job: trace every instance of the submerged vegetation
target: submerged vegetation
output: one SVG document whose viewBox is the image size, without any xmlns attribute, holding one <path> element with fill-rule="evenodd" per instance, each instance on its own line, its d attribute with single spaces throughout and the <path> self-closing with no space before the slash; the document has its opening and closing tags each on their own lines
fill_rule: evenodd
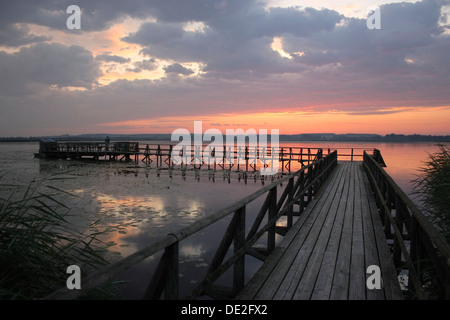
<svg viewBox="0 0 450 320">
<path fill-rule="evenodd" d="M 450 241 L 450 148 L 443 145 L 439 145 L 439 151 L 433 154 L 431 154 L 421 169 L 421 174 L 414 182 L 416 192 L 423 205 L 423 208 L 435 224 L 436 226 L 440 228 L 449 243 Z"/>
<path fill-rule="evenodd" d="M 95 232 L 91 233 L 78 231 L 66 218 L 70 209 L 59 200 L 65 192 L 49 185 L 44 185 L 45 181 L 59 178 L 55 177 L 30 185 L 25 188 L 13 185 L 0 184 L 0 299 L 39 299 L 62 287 L 66 286 L 66 281 L 70 275 L 66 269 L 71 265 L 76 265 L 80 267 L 82 275 L 92 271 L 105 264 L 106 260 L 102 256 L 103 249 L 97 243 Z M 92 294 L 99 296 L 105 292 L 100 289 Z"/>
</svg>

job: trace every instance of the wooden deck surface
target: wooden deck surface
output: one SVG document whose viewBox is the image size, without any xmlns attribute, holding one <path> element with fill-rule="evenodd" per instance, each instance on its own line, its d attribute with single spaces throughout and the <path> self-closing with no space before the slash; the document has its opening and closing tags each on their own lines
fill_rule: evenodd
<svg viewBox="0 0 450 320">
<path fill-rule="evenodd" d="M 362 167 L 362 162 L 339 162 L 330 178 L 307 208 L 257 272 L 239 294 L 236 299 L 301 300 L 332 300 L 401 299 L 402 297 L 394 266 L 367 178 Z M 366 281 L 371 274 L 366 272 L 369 265 L 379 266 L 383 285 L 381 289 L 367 289 Z"/>
</svg>

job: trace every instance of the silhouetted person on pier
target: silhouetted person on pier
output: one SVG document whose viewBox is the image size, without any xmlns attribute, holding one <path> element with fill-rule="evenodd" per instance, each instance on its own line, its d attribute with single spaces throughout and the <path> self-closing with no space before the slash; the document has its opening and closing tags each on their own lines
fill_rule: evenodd
<svg viewBox="0 0 450 320">
<path fill-rule="evenodd" d="M 105 139 L 106 152 L 107 151 L 108 151 L 109 148 L 110 138 L 108 135 Z"/>
</svg>

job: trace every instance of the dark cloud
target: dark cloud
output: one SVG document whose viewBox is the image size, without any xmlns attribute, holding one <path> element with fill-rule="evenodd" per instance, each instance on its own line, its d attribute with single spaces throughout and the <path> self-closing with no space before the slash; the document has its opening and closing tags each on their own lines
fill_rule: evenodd
<svg viewBox="0 0 450 320">
<path fill-rule="evenodd" d="M 136 73 L 140 72 L 144 70 L 148 70 L 150 71 L 155 70 L 158 66 L 158 64 L 155 59 L 151 59 L 147 60 L 139 61 L 133 63 L 134 67 L 133 69 L 129 68 L 128 67 L 127 71 L 136 72 Z"/>
<path fill-rule="evenodd" d="M 184 31 L 182 23 L 174 23 L 155 22 L 143 24 L 138 31 L 123 38 L 123 41 L 139 44 L 144 47 L 142 53 L 149 56 L 165 59 L 171 59 L 183 62 L 195 61 L 206 64 L 205 70 L 220 77 L 228 77 L 229 72 L 233 72 L 232 77 L 247 77 L 250 73 L 258 77 L 261 73 L 284 72 L 296 72 L 299 68 L 286 66 L 285 61 L 278 59 L 278 55 L 272 50 L 270 46 L 275 36 L 293 35 L 297 37 L 307 37 L 312 34 L 332 30 L 342 18 L 336 11 L 307 9 L 301 11 L 293 8 L 278 8 L 267 11 L 258 6 L 251 8 L 247 7 L 234 15 L 228 15 L 215 19 L 204 19 L 206 27 L 200 32 Z"/>
<path fill-rule="evenodd" d="M 151 9 L 153 15 L 161 22 L 177 22 L 200 21 L 215 21 L 240 14 L 254 7 L 259 2 L 256 0 L 194 0 L 190 1 L 180 0 L 170 0 L 160 1 L 157 0 L 153 1 L 149 1 L 148 4 Z"/>
<path fill-rule="evenodd" d="M 83 0 L 74 1 L 68 0 L 62 0 L 58 1 L 50 0 L 42 0 L 38 1 L 30 0 L 23 0 L 19 1 L 1 1 L 0 6 L 0 22 L 1 26 L 10 25 L 17 23 L 31 23 L 59 30 L 71 32 L 67 29 L 66 24 L 67 18 L 72 14 L 65 12 L 70 5 L 76 5 L 80 7 L 81 11 L 81 29 L 86 32 L 106 29 L 113 23 L 127 16 L 139 18 L 144 18 L 151 14 L 152 7 L 158 1 L 152 1 L 130 0 L 126 1 L 118 0 L 95 0 L 97 1 Z"/>
<path fill-rule="evenodd" d="M 450 59 L 444 57 L 442 49 L 448 46 L 450 37 L 442 33 L 443 29 L 439 24 L 441 8 L 437 1 L 429 1 L 410 3 L 389 4 L 381 7 L 381 30 L 368 30 L 364 19 L 347 19 L 344 24 L 328 32 L 314 34 L 306 38 L 300 38 L 292 36 L 285 38 L 285 50 L 289 52 L 303 51 L 304 55 L 294 56 L 296 62 L 308 66 L 314 66 L 307 71 L 315 73 L 316 66 L 325 67 L 330 77 L 335 73 L 348 80 L 366 80 L 363 78 L 379 79 L 381 86 L 387 77 L 393 77 L 405 84 L 414 81 L 420 81 L 421 76 L 428 77 L 437 66 L 446 70 L 450 69 Z M 440 81 L 448 82 L 448 77 L 431 81 L 436 84 Z"/>
<path fill-rule="evenodd" d="M 146 23 L 141 26 L 138 32 L 123 38 L 120 40 L 126 41 L 132 43 L 137 43 L 146 45 L 155 43 L 160 44 L 169 44 L 183 37 L 184 31 L 181 24 L 164 24 L 153 22 L 149 22 L 151 23 Z"/>
<path fill-rule="evenodd" d="M 121 56 L 107 54 L 105 53 L 106 54 L 101 54 L 96 56 L 95 59 L 102 61 L 108 62 L 125 63 L 132 61 L 128 58 L 120 57 Z"/>
<path fill-rule="evenodd" d="M 75 32 L 66 28 L 67 18 L 71 15 L 66 12 L 68 6 L 75 4 L 81 8 L 81 32 L 87 32 L 107 29 L 114 23 L 126 17 L 141 18 L 155 17 L 160 21 L 173 22 L 203 21 L 234 14 L 254 5 L 254 0 L 243 1 L 239 0 L 167 0 L 163 1 L 157 0 L 124 0 L 79 0 L 75 2 L 71 0 L 62 0 L 58 1 L 50 0 L 21 0 L 19 1 L 0 1 L 0 30 L 11 30 L 15 24 L 28 23 L 40 25 L 67 32 Z M 20 38 L 9 37 L 8 34 L 0 36 L 0 45 L 20 44 L 24 42 L 30 42 L 30 35 L 21 32 Z M 18 29 L 14 31 L 19 35 Z"/>
<path fill-rule="evenodd" d="M 164 67 L 164 71 L 169 74 L 170 73 L 184 75 L 190 75 L 194 73 L 194 71 L 190 69 L 185 67 L 178 63 L 177 63 Z"/>
<path fill-rule="evenodd" d="M 17 53 L 9 54 L 0 51 L 0 70 L 2 70 L 2 84 L 0 88 L 3 92 L 10 94 L 15 91 L 22 92 L 26 92 L 27 88 L 35 88 L 40 85 L 49 86 L 54 86 L 58 88 L 71 86 L 76 87 L 91 88 L 96 82 L 101 73 L 99 69 L 99 63 L 95 60 L 90 52 L 82 47 L 78 46 L 66 46 L 55 43 L 50 44 L 41 43 L 22 48 Z"/>
<path fill-rule="evenodd" d="M 50 37 L 42 36 L 38 36 L 29 33 L 29 27 L 23 24 L 14 25 L 10 25 L 6 24 L 0 30 L 0 44 L 4 46 L 15 47 L 29 44 L 39 42 L 52 40 Z"/>
</svg>

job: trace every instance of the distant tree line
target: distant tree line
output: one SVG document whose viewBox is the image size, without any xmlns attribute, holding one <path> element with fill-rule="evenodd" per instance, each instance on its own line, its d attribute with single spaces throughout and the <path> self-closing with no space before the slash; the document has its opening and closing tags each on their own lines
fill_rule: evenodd
<svg viewBox="0 0 450 320">
<path fill-rule="evenodd" d="M 450 142 L 450 135 L 426 135 L 414 134 L 410 135 L 398 134 L 389 134 L 385 135 L 371 134 L 344 134 L 322 133 L 317 133 L 313 134 L 305 134 L 283 135 L 278 136 L 280 141 L 323 141 L 374 142 L 432 142 L 441 143 Z M 22 137 L 0 137 L 0 142 L 31 142 L 38 141 L 42 139 L 51 139 L 69 141 L 103 141 L 107 135 L 113 140 L 118 141 L 140 141 L 144 140 L 163 141 L 171 141 L 171 134 L 122 134 L 118 135 L 112 134 L 84 134 L 82 135 L 70 135 L 48 136 Z"/>
</svg>

